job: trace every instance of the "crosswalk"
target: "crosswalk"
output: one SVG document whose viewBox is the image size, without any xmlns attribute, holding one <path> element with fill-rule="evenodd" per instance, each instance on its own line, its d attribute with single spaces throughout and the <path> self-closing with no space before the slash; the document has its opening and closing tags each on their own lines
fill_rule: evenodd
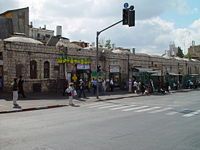
<svg viewBox="0 0 200 150">
<path fill-rule="evenodd" d="M 200 110 L 196 110 L 188 113 L 187 114 L 183 114 L 176 110 L 172 107 L 154 106 L 144 105 L 131 103 L 129 104 L 120 104 L 112 103 L 101 102 L 97 103 L 92 103 L 85 106 L 90 109 L 105 110 L 105 109 L 111 111 L 131 112 L 138 113 L 145 113 L 152 114 L 161 113 L 165 115 L 170 116 L 176 115 L 178 114 L 185 118 L 193 117 L 198 115 L 200 114 Z"/>
</svg>

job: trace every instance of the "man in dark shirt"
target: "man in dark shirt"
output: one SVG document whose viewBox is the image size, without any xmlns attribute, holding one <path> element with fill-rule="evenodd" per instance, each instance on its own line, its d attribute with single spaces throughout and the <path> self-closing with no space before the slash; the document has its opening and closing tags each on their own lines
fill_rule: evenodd
<svg viewBox="0 0 200 150">
<path fill-rule="evenodd" d="M 24 93 L 23 85 L 24 81 L 22 78 L 22 76 L 20 76 L 20 78 L 18 82 L 18 93 L 22 95 L 23 98 L 27 98 L 26 97 Z"/>
<path fill-rule="evenodd" d="M 18 96 L 18 91 L 17 78 L 14 78 L 14 80 L 12 84 L 13 98 L 13 108 L 22 108 L 17 104 Z"/>
</svg>

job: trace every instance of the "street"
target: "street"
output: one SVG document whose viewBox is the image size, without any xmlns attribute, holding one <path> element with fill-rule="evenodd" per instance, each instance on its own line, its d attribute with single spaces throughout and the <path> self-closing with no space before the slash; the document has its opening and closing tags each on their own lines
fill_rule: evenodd
<svg viewBox="0 0 200 150">
<path fill-rule="evenodd" d="M 81 103 L 80 107 L 65 107 L 41 110 L 33 111 L 21 112 L 6 114 L 0 114 L 0 150 L 200 150 L 200 100 L 199 91 L 192 91 L 190 92 L 175 93 L 163 96 L 145 96 L 128 98 L 106 101 L 87 103 Z"/>
</svg>

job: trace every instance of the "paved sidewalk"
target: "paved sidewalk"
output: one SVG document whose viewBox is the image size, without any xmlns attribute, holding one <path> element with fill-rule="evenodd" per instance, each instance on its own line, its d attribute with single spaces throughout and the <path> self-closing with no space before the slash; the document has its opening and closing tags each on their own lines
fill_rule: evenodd
<svg viewBox="0 0 200 150">
<path fill-rule="evenodd" d="M 47 109 L 52 108 L 69 106 L 67 96 L 58 95 L 54 93 L 43 94 L 37 93 L 39 94 L 29 95 L 28 94 L 28 98 L 22 99 L 22 98 L 18 100 L 18 104 L 21 106 L 21 109 L 19 109 L 13 108 L 12 100 L 11 99 L 10 95 L 3 99 L 0 98 L 0 114 L 18 112 L 25 111 L 29 111 L 43 109 Z M 101 96 L 98 97 L 101 99 L 96 99 L 96 97 L 94 96 L 88 96 L 88 98 L 86 99 L 76 99 L 73 101 L 77 106 L 86 103 L 90 103 L 98 101 L 104 101 L 108 100 L 121 99 L 130 97 L 134 97 L 141 96 L 141 94 L 127 93 L 129 92 L 122 91 L 119 91 L 115 92 L 110 92 L 105 95 Z M 173 91 L 170 93 L 177 92 L 187 92 L 192 90 L 190 89 L 186 89 L 182 90 Z"/>
</svg>

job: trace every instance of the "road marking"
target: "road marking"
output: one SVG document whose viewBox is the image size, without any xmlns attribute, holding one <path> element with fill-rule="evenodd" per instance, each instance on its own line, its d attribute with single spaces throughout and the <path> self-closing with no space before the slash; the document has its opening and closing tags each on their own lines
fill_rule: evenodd
<svg viewBox="0 0 200 150">
<path fill-rule="evenodd" d="M 168 112 L 170 113 L 166 113 L 166 115 L 174 115 L 178 113 L 179 112 Z"/>
<path fill-rule="evenodd" d="M 161 107 L 152 107 L 150 108 L 143 109 L 139 110 L 134 111 L 136 112 L 144 112 L 152 110 L 159 109 Z"/>
<path fill-rule="evenodd" d="M 130 108 L 121 110 L 124 111 L 126 112 L 127 111 L 137 110 L 149 107 L 150 106 L 140 106 L 138 107 Z"/>
<path fill-rule="evenodd" d="M 200 112 L 200 110 L 197 110 L 197 111 L 187 114 L 183 115 L 183 117 L 191 117 L 195 115 L 198 115 Z"/>
<path fill-rule="evenodd" d="M 156 113 L 162 112 L 173 109 L 170 107 L 166 107 L 168 108 L 164 108 L 162 109 L 149 112 L 147 112 L 153 114 Z"/>
<path fill-rule="evenodd" d="M 131 105 L 127 106 L 123 106 L 110 109 L 111 110 L 116 110 L 123 109 L 136 106 L 137 105 Z"/>
<path fill-rule="evenodd" d="M 106 106 L 100 107 L 97 109 L 99 109 L 112 108 L 113 107 L 122 106 L 120 105 L 109 105 L 111 106 Z"/>
<path fill-rule="evenodd" d="M 94 102 L 96 103 L 92 103 L 85 105 L 89 107 L 90 106 L 98 105 L 103 104 L 105 104 L 105 102 Z"/>
<path fill-rule="evenodd" d="M 95 108 L 103 106 L 107 106 L 111 104 L 106 103 L 108 104 L 98 104 L 93 106 L 87 107 L 90 108 Z"/>
</svg>

